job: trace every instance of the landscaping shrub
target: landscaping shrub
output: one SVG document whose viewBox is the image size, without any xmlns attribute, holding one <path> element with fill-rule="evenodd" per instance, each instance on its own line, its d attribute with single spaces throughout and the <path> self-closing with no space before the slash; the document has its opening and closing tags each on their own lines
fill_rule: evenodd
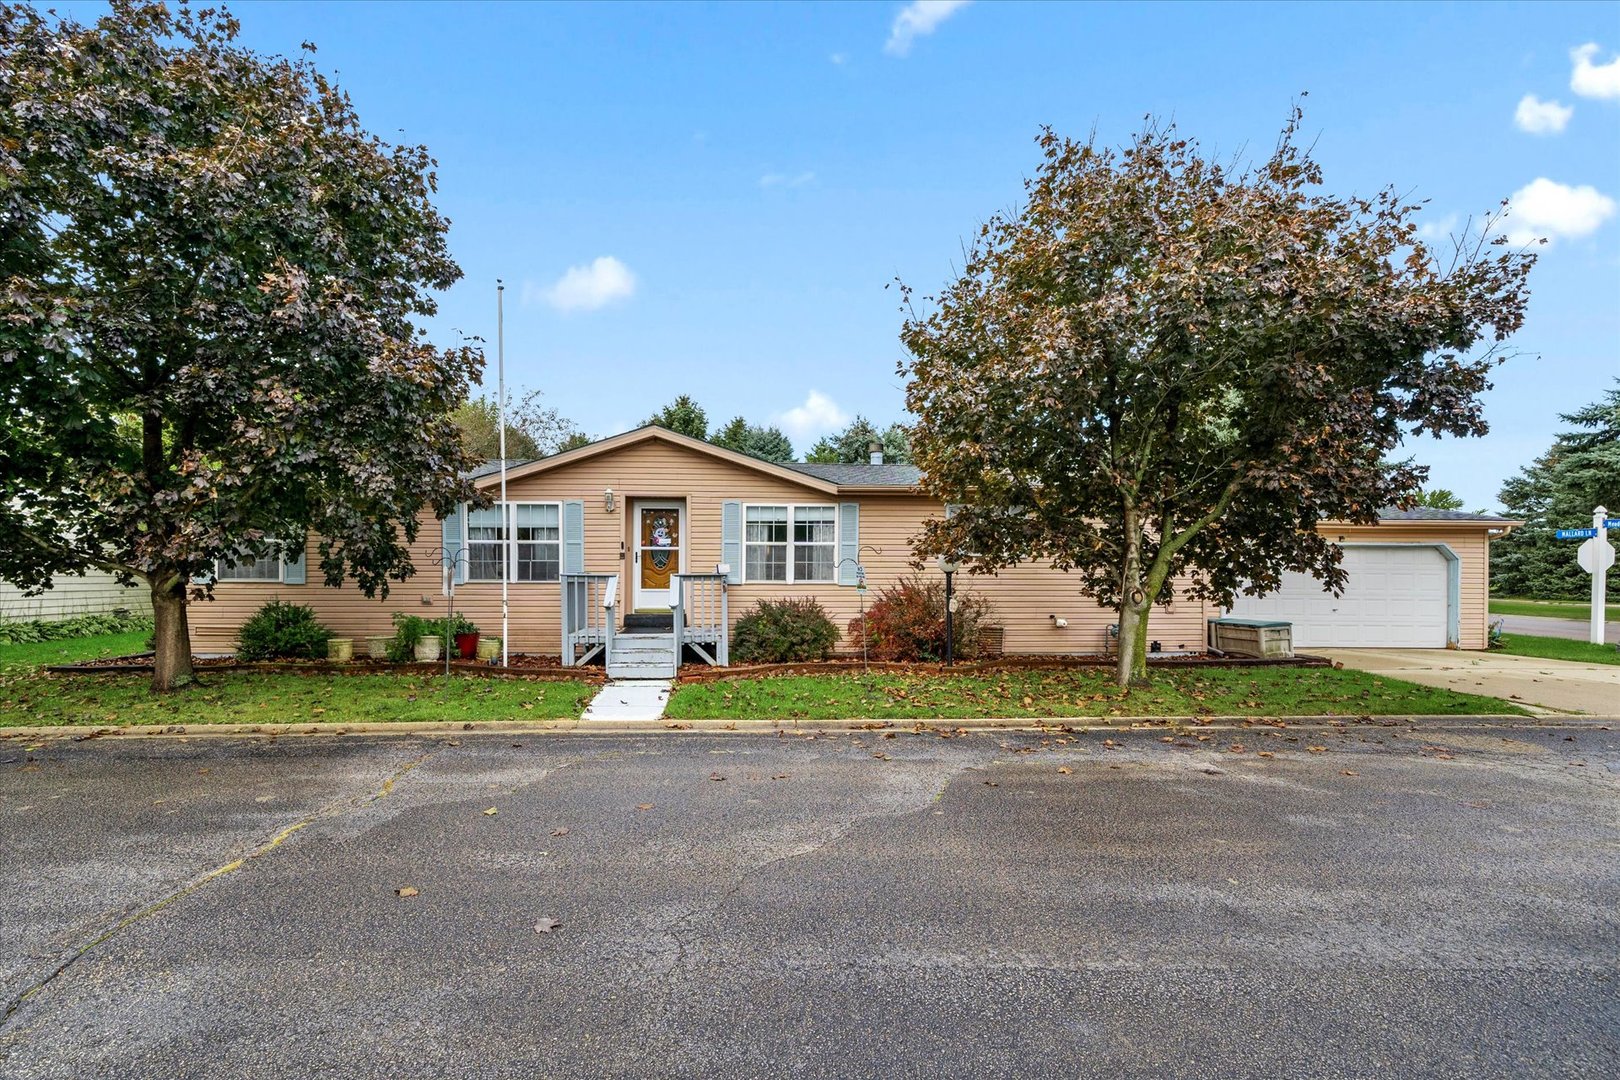
<svg viewBox="0 0 1620 1080">
<path fill-rule="evenodd" d="M 936 661 L 944 659 L 945 635 L 945 600 L 943 580 L 912 575 L 880 590 L 865 614 L 866 653 L 873 659 L 889 661 Z M 954 656 L 958 659 L 972 659 L 978 654 L 981 631 L 993 616 L 989 601 L 978 595 L 959 588 L 953 590 L 957 606 L 953 616 Z M 860 615 L 849 622 L 845 638 L 857 649 L 861 646 L 864 629 Z"/>
<path fill-rule="evenodd" d="M 151 617 L 132 613 L 127 609 L 119 608 L 109 613 L 87 614 L 59 621 L 29 620 L 10 622 L 0 622 L 0 644 L 17 644 L 61 640 L 99 635 L 150 631 L 154 625 Z"/>
<path fill-rule="evenodd" d="M 730 647 L 732 658 L 747 663 L 782 663 L 826 659 L 838 639 L 838 630 L 819 603 L 811 598 L 775 600 L 761 600 L 735 624 Z"/>
<path fill-rule="evenodd" d="M 438 620 L 432 620 L 402 612 L 397 612 L 392 616 L 396 631 L 387 648 L 387 657 L 392 663 L 410 662 L 414 660 L 414 650 L 417 643 L 427 637 L 442 636 L 442 623 Z"/>
<path fill-rule="evenodd" d="M 332 632 L 318 622 L 312 607 L 271 600 L 254 613 L 239 631 L 237 655 L 239 659 L 249 661 L 290 658 L 324 658 Z"/>
</svg>

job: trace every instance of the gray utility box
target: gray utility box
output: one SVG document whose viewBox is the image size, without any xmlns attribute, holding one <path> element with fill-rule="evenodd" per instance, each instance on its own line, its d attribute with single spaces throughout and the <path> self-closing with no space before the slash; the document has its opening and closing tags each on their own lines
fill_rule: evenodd
<svg viewBox="0 0 1620 1080">
<path fill-rule="evenodd" d="M 1288 622 L 1235 618 L 1217 618 L 1209 621 L 1211 647 L 1219 651 L 1235 655 L 1262 658 L 1288 658 L 1293 656 L 1292 625 Z"/>
</svg>

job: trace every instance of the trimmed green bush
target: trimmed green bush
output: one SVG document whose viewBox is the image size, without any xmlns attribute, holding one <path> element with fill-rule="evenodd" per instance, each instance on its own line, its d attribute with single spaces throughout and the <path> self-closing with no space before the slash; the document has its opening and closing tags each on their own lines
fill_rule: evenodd
<svg viewBox="0 0 1620 1080">
<path fill-rule="evenodd" d="M 730 648 L 732 657 L 744 663 L 784 663 L 826 659 L 839 638 L 838 630 L 819 603 L 811 598 L 790 599 L 777 601 L 761 600 L 735 624 Z"/>
<path fill-rule="evenodd" d="M 154 622 L 150 616 L 137 615 L 121 607 L 109 613 L 87 614 L 58 621 L 30 620 L 0 623 L 0 644 L 15 644 L 61 640 L 99 635 L 151 631 Z"/>
<path fill-rule="evenodd" d="M 294 658 L 325 658 L 332 632 L 318 621 L 312 607 L 271 600 L 257 611 L 239 630 L 237 655 L 239 659 L 249 661 Z"/>
</svg>

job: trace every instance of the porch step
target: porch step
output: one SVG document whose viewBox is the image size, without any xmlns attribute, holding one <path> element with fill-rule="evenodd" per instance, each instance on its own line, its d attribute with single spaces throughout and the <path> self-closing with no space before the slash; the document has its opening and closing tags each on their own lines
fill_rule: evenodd
<svg viewBox="0 0 1620 1080">
<path fill-rule="evenodd" d="M 671 633 L 673 629 L 673 614 L 669 612 L 634 612 L 625 615 L 623 632 L 628 634 L 653 633 Z"/>
<path fill-rule="evenodd" d="M 663 679 L 675 677 L 678 667 L 673 633 L 640 632 L 616 634 L 607 659 L 607 673 L 611 679 Z"/>
</svg>

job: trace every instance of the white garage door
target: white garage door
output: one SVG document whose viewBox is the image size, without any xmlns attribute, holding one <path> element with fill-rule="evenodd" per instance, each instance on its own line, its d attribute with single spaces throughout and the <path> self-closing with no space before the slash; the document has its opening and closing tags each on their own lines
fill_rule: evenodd
<svg viewBox="0 0 1620 1080">
<path fill-rule="evenodd" d="M 1386 547 L 1344 547 L 1343 564 L 1349 578 L 1342 597 L 1323 591 L 1322 582 L 1307 575 L 1287 573 L 1280 591 L 1261 598 L 1239 597 L 1230 614 L 1237 617 L 1291 622 L 1294 648 L 1329 647 L 1393 647 L 1442 648 L 1447 645 L 1449 561 L 1435 547 L 1414 545 Z"/>
</svg>

